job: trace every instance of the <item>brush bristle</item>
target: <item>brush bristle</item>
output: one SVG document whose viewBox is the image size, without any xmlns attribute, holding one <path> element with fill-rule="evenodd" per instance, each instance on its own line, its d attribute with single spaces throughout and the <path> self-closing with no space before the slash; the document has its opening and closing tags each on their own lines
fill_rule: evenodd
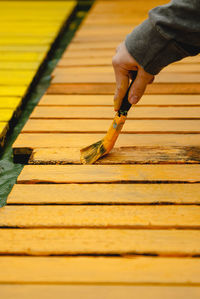
<svg viewBox="0 0 200 299">
<path fill-rule="evenodd" d="M 86 164 L 92 164 L 96 161 L 106 153 L 106 150 L 103 144 L 103 139 L 89 146 L 82 149 L 81 150 L 81 163 Z"/>
</svg>

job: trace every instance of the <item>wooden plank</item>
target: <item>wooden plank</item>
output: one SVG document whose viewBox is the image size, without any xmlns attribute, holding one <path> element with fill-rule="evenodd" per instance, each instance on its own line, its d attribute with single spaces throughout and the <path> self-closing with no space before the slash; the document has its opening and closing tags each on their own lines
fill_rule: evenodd
<svg viewBox="0 0 200 299">
<path fill-rule="evenodd" d="M 0 122 L 8 122 L 12 117 L 14 112 L 13 109 L 0 109 Z"/>
<path fill-rule="evenodd" d="M 82 132 L 86 133 L 106 133 L 109 128 L 111 124 L 111 120 L 93 120 L 89 119 L 85 120 L 81 119 L 70 119 L 68 120 L 64 119 L 56 120 L 50 119 L 46 120 L 42 119 L 29 119 L 22 130 L 23 133 L 33 133 L 31 132 L 40 133 L 56 133 L 78 133 Z M 125 124 L 122 133 L 167 133 L 200 133 L 200 120 L 137 120 L 130 120 L 128 119 Z"/>
<path fill-rule="evenodd" d="M 141 230 L 119 229 L 11 229 L 0 229 L 0 254 L 3 255 L 34 255 L 38 256 L 59 255 L 109 255 L 113 254 L 122 255 L 143 255 L 145 254 L 163 256 L 191 256 L 200 255 L 200 231 L 190 230 Z"/>
<path fill-rule="evenodd" d="M 115 50 L 118 45 L 118 43 L 114 41 L 110 41 L 104 42 L 101 41 L 93 43 L 94 42 L 90 42 L 80 43 L 79 44 L 75 43 L 72 41 L 69 45 L 67 49 L 73 51 L 78 51 L 86 49 L 88 50 L 104 49 L 104 50 L 107 49 Z"/>
<path fill-rule="evenodd" d="M 61 60 L 63 60 L 63 62 L 66 58 L 69 62 L 69 59 L 73 59 L 74 61 L 74 58 L 80 59 L 80 58 L 89 59 L 89 58 L 93 60 L 93 59 L 106 58 L 106 59 L 115 55 L 115 49 L 95 49 L 95 51 L 89 49 L 85 49 L 84 51 L 85 52 L 76 50 L 75 52 L 73 49 L 73 51 L 68 47 L 66 51 L 63 54 Z M 177 64 L 183 64 L 200 63 L 200 55 L 195 55 L 197 56 L 190 56 L 183 59 L 174 63 L 174 65 Z M 107 28 L 108 27 L 105 27 L 105 31 Z M 82 61 L 84 59 L 80 60 Z"/>
<path fill-rule="evenodd" d="M 105 50 L 101 49 L 97 49 L 94 51 L 93 51 L 89 49 L 87 50 L 86 48 L 84 52 L 82 51 L 78 51 L 70 50 L 69 46 L 66 51 L 63 53 L 62 58 L 62 59 L 81 58 L 86 58 L 86 57 L 90 58 L 94 58 L 101 57 L 101 58 L 108 57 L 112 57 L 115 53 L 115 49 L 107 49 Z"/>
<path fill-rule="evenodd" d="M 27 86 L 25 85 L 11 85 L 13 86 L 0 85 L 0 97 L 11 96 L 11 97 L 14 96 L 23 96 L 27 90 Z"/>
<path fill-rule="evenodd" d="M 41 45 L 49 45 L 51 43 L 52 39 L 52 37 L 27 37 L 29 36 L 23 37 L 18 37 L 12 36 L 14 37 L 1 37 L 0 40 L 0 45 L 6 46 L 19 45 L 36 45 L 34 44 Z"/>
<path fill-rule="evenodd" d="M 136 147 L 132 146 L 134 147 L 114 148 L 109 154 L 102 158 L 96 161 L 95 165 L 96 164 L 106 165 L 111 164 L 200 164 L 200 147 L 161 147 L 162 146 L 154 147 Z M 55 148 L 51 148 L 35 149 L 31 155 L 29 160 L 29 164 L 81 164 L 80 157 L 80 148 L 61 148 L 57 147 Z"/>
<path fill-rule="evenodd" d="M 49 45 L 17 45 L 0 45 L 0 52 L 14 52 L 18 53 L 23 52 L 31 52 L 44 53 L 48 51 L 49 47 Z"/>
<path fill-rule="evenodd" d="M 113 69 L 111 67 L 103 66 L 96 67 L 89 67 L 69 68 L 71 67 L 65 68 L 58 68 L 53 72 L 54 76 L 51 84 L 58 84 L 77 83 L 92 84 L 96 83 L 100 84 L 101 83 L 105 83 L 110 84 L 115 83 L 115 77 Z M 188 74 L 183 72 L 165 72 L 163 71 L 156 76 L 154 82 L 157 83 L 200 83 L 200 77 L 198 73 L 192 72 L 188 77 Z M 175 67 L 177 68 L 177 64 Z"/>
<path fill-rule="evenodd" d="M 167 206 L 155 205 L 133 206 L 97 205 L 89 206 L 85 205 L 79 206 L 65 206 L 67 205 L 59 206 L 13 206 L 9 205 L 0 209 L 0 226 L 8 228 L 20 227 L 23 228 L 46 228 L 44 227 L 54 228 L 116 228 L 159 229 L 167 229 L 176 228 L 195 229 L 200 228 L 200 219 L 199 215 L 200 211 L 200 207 L 189 205 L 185 206 L 175 205 Z"/>
<path fill-rule="evenodd" d="M 19 97 L 1 97 L 0 95 L 0 109 L 9 109 L 7 108 L 12 109 L 14 109 L 20 105 L 22 99 Z"/>
<path fill-rule="evenodd" d="M 99 257 L 97 258 L 85 257 L 5 257 L 0 257 L 0 262 L 1 268 L 5 270 L 0 273 L 0 283 L 34 283 L 75 284 L 119 284 L 124 285 L 131 284 L 158 285 L 162 284 L 171 285 L 185 285 L 192 286 L 200 284 L 200 260 L 197 258 L 175 258 L 165 257 L 161 258 L 153 257 L 122 258 L 118 257 Z"/>
<path fill-rule="evenodd" d="M 1 62 L 5 61 L 12 62 L 10 61 L 18 62 L 16 61 L 23 62 L 21 61 L 30 62 L 41 61 L 44 57 L 44 53 L 30 52 L 10 52 L 0 51 L 0 58 Z"/>
<path fill-rule="evenodd" d="M 45 94 L 41 99 L 38 104 L 38 106 L 113 106 L 113 95 L 57 95 L 53 95 Z M 172 95 L 144 95 L 141 100 L 137 104 L 137 106 L 196 106 L 200 105 L 200 95 Z M 1 104 L 1 98 L 0 101 Z"/>
<path fill-rule="evenodd" d="M 57 67 L 67 68 L 73 66 L 73 67 L 88 66 L 96 67 L 97 66 L 111 66 L 112 64 L 112 56 L 114 56 L 114 51 L 111 51 L 112 55 L 103 57 L 99 56 L 95 57 L 87 57 L 87 56 L 83 58 L 84 57 L 68 57 L 66 56 L 61 59 L 58 64 Z M 163 72 L 184 72 L 191 73 L 195 72 L 199 73 L 200 71 L 199 64 L 195 62 L 193 63 L 187 60 L 186 63 L 184 60 L 182 63 L 178 62 L 170 65 L 166 67 L 161 71 Z"/>
<path fill-rule="evenodd" d="M 115 114 L 113 107 L 52 107 L 43 107 L 39 106 L 35 108 L 30 117 L 32 119 L 112 119 Z M 200 107 L 142 107 L 136 105 L 130 110 L 128 115 L 128 119 L 200 119 Z"/>
<path fill-rule="evenodd" d="M 20 155 L 26 154 L 30 155 L 34 149 L 43 148 L 50 148 L 48 149 L 59 147 L 62 152 L 62 148 L 82 148 L 99 140 L 103 138 L 105 134 L 86 134 L 88 133 L 81 134 L 77 133 L 75 134 L 65 133 L 61 134 L 59 133 L 55 134 L 47 133 L 48 134 L 42 133 L 43 134 L 37 133 L 25 133 L 19 135 L 13 145 L 13 152 L 15 156 Z M 115 148 L 122 147 L 130 147 L 137 146 L 144 147 L 148 146 L 155 147 L 161 146 L 162 147 L 172 146 L 193 147 L 198 147 L 200 135 L 198 134 L 137 134 L 121 134 L 116 143 Z"/>
<path fill-rule="evenodd" d="M 22 85 L 29 84 L 35 75 L 35 72 L 31 70 L 16 70 L 18 71 L 12 70 L 3 70 L 1 71 L 0 72 L 0 84 L 3 85 L 8 85 L 6 84 L 15 85 Z"/>
<path fill-rule="evenodd" d="M 18 178 L 17 183 L 26 183 L 30 184 L 35 183 L 85 183 L 97 183 L 95 182 L 104 183 L 143 182 L 193 182 L 200 182 L 200 176 L 199 178 L 200 169 L 200 165 L 80 165 L 33 165 L 29 166 L 25 166 Z"/>
<path fill-rule="evenodd" d="M 6 61 L 1 61 L 0 63 L 2 71 L 3 70 L 20 70 L 18 69 L 23 70 L 35 70 L 35 72 L 38 68 L 40 64 L 40 62 L 22 62 L 16 61 L 18 62 L 8 61 L 10 62 Z"/>
<path fill-rule="evenodd" d="M 124 184 L 43 184 L 37 185 L 15 184 L 7 200 L 7 204 L 32 204 L 30 205 L 45 204 L 96 204 L 100 203 L 107 204 L 160 204 L 164 203 L 183 204 L 200 204 L 200 184 Z M 95 194 L 95 196 L 91 196 L 91 194 Z"/>
<path fill-rule="evenodd" d="M 133 294 L 138 298 L 142 298 L 157 299 L 161 298 L 168 299 L 184 299 L 190 297 L 194 299 L 198 299 L 200 295 L 200 288 L 196 286 L 136 286 L 138 285 L 132 286 L 128 285 L 124 286 L 117 285 L 113 286 L 105 285 L 53 285 L 46 284 L 38 285 L 25 284 L 27 285 L 13 284 L 2 284 L 0 287 L 0 291 L 4 299 L 6 299 L 15 297 L 17 299 L 26 299 L 24 298 L 34 299 L 36 298 L 53 299 L 57 296 L 61 299 L 65 299 L 68 293 L 73 299 L 77 299 L 81 297 L 84 299 L 94 299 L 92 298 L 101 299 L 101 298 L 108 299 L 120 299 L 124 296 L 128 299 L 132 299 Z"/>
<path fill-rule="evenodd" d="M 5 140 L 5 136 L 8 130 L 9 126 L 7 122 L 0 122 L 0 147 L 4 145 Z"/>
<path fill-rule="evenodd" d="M 64 94 L 62 95 L 69 94 L 95 94 L 104 95 L 109 94 L 114 95 L 116 85 L 113 80 L 113 83 L 102 83 L 104 82 L 96 83 L 75 83 L 77 82 L 71 83 L 55 84 L 51 84 L 47 90 L 47 94 L 57 94 L 55 95 Z M 177 83 L 171 82 L 165 83 L 167 82 L 160 83 L 155 83 L 148 85 L 146 89 L 145 94 L 170 94 L 174 95 L 181 94 L 200 94 L 200 83 L 189 83 L 185 82 Z M 170 78 L 168 79 L 173 81 Z"/>
</svg>

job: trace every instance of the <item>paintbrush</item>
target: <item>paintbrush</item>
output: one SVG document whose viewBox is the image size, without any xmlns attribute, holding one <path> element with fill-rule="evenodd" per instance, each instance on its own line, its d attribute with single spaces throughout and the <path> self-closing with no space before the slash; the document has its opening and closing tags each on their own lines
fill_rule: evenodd
<svg viewBox="0 0 200 299">
<path fill-rule="evenodd" d="M 105 137 L 101 140 L 93 144 L 82 149 L 81 150 L 81 163 L 86 164 L 92 164 L 100 158 L 105 155 L 109 153 L 112 149 L 119 135 L 126 120 L 128 112 L 132 105 L 129 103 L 128 98 L 129 91 L 137 75 L 137 71 L 132 71 L 131 73 L 132 81 L 129 86 L 127 91 L 122 101 L 120 108 L 117 112 L 111 125 Z"/>
</svg>

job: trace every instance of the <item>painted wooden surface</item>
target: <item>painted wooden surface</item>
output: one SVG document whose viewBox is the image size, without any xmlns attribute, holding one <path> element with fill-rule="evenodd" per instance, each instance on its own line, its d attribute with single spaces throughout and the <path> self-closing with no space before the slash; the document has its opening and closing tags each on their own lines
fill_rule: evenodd
<svg viewBox="0 0 200 299">
<path fill-rule="evenodd" d="M 24 133 L 19 135 L 19 136 L 13 145 L 14 154 L 25 153 L 27 149 L 30 152 L 35 149 L 40 148 L 60 148 L 62 151 L 62 148 L 81 148 L 100 140 L 104 137 L 104 134 L 99 134 L 94 133 L 90 134 L 84 133 L 85 134 L 77 133 L 73 134 L 67 133 L 55 133 Z M 200 134 L 128 134 L 124 133 L 117 140 L 115 148 L 121 147 L 146 146 L 154 147 L 155 146 L 169 146 L 197 147 L 199 146 Z"/>
<path fill-rule="evenodd" d="M 85 120 L 81 119 L 78 120 L 74 119 L 61 119 L 57 120 L 51 119 L 43 120 L 45 119 L 29 119 L 25 125 L 22 131 L 24 133 L 30 133 L 34 132 L 39 133 L 54 133 L 52 132 L 61 133 L 77 133 L 81 132 L 96 133 L 106 133 L 111 123 L 111 120 L 102 120 L 89 119 Z M 122 133 L 200 133 L 200 120 L 189 120 L 191 119 L 183 120 L 132 120 L 128 119 L 125 124 Z"/>
<path fill-rule="evenodd" d="M 157 147 L 127 147 L 115 148 L 107 155 L 96 162 L 95 164 L 178 164 L 200 164 L 200 146 L 198 147 L 161 147 L 155 146 Z M 44 148 L 40 149 L 40 148 L 34 150 L 29 160 L 29 164 L 81 164 L 80 157 L 80 148 L 57 148 Z"/>
<path fill-rule="evenodd" d="M 163 257 L 158 259 L 157 257 L 138 257 L 130 258 L 110 257 L 112 258 L 102 257 L 95 258 L 87 257 L 14 257 L 0 257 L 0 264 L 4 271 L 0 273 L 0 283 L 41 283 L 68 284 L 73 283 L 77 284 L 81 283 L 86 284 L 142 284 L 147 285 L 151 284 L 158 285 L 162 284 L 171 285 L 190 285 L 192 286 L 200 284 L 200 258 L 177 258 Z"/>
<path fill-rule="evenodd" d="M 144 184 L 129 184 L 131 183 L 123 184 L 85 184 L 41 184 L 37 185 L 33 184 L 15 184 L 11 193 L 9 194 L 7 202 L 9 204 L 29 204 L 33 205 L 46 204 L 64 204 L 68 205 L 75 204 L 132 204 L 163 204 L 167 203 L 176 204 L 200 204 L 200 184 L 150 184 L 152 183 Z M 95 196 L 91 196 L 91 194 L 95 194 Z"/>
<path fill-rule="evenodd" d="M 129 255 L 138 254 L 142 255 L 145 254 L 163 256 L 194 256 L 200 254 L 200 231 L 192 230 L 161 230 L 109 229 L 85 229 L 80 229 L 0 229 L 0 254 L 12 254 L 41 255 L 47 256 L 52 254 L 61 255 L 85 255 L 89 254 L 98 255 L 108 254 Z M 23 241 L 25 240 L 29 240 L 28 244 Z"/>
<path fill-rule="evenodd" d="M 38 106 L 88 106 L 109 106 L 113 107 L 113 95 L 56 95 L 46 94 L 39 100 Z M 141 100 L 137 103 L 136 107 L 141 106 L 168 106 L 172 107 L 177 106 L 200 106 L 200 95 L 144 95 Z"/>
<path fill-rule="evenodd" d="M 51 46 L 66 18 L 70 15 L 76 4 L 75 0 L 64 3 L 61 1 L 38 2 L 32 1 L 0 1 L 0 16 L 1 20 L 0 37 L 0 118 L 0 122 L 6 121 L 10 126 L 10 122 L 16 114 L 14 113 L 18 106 L 18 117 L 20 110 L 20 106 L 25 95 L 28 87 L 37 73 L 40 65 L 47 54 Z M 5 140 L 6 134 L 6 130 L 0 130 L 0 138 Z M 6 102 L 6 98 L 14 96 L 18 96 L 17 102 L 11 99 L 10 101 Z M 4 146 L 4 142 L 1 142 L 0 146 Z M 10 110 L 5 111 L 5 107 Z"/>
<path fill-rule="evenodd" d="M 113 119 L 114 114 L 113 107 L 47 107 L 43 107 L 37 106 L 34 110 L 30 117 L 32 119 L 93 119 Z M 142 107 L 137 105 L 131 109 L 128 115 L 128 119 L 200 119 L 200 107 Z"/>
<path fill-rule="evenodd" d="M 0 265 L 7 270 L 0 274 L 0 282 L 12 285 L 7 294 L 14 292 L 20 284 L 24 286 L 20 299 L 29 291 L 29 297 L 35 294 L 38 298 L 55 294 L 61 298 L 64 291 L 69 292 L 70 297 L 97 298 L 103 292 L 100 298 L 105 298 L 105 287 L 112 284 L 108 298 L 128 297 L 149 298 L 199 298 L 199 229 L 200 225 L 199 216 L 199 176 L 200 172 L 199 163 L 199 108 L 200 104 L 199 71 L 199 56 L 184 59 L 163 70 L 156 78 L 155 83 L 149 85 L 145 96 L 131 112 L 123 131 L 112 153 L 101 160 L 99 165 L 51 165 L 58 164 L 79 163 L 79 149 L 103 138 L 113 116 L 113 95 L 115 88 L 111 59 L 118 44 L 132 28 L 146 18 L 148 10 L 165 1 L 118 1 L 96 1 L 53 73 L 51 84 L 19 136 L 13 146 L 15 158 L 23 158 L 32 155 L 28 162 L 40 164 L 25 166 L 8 198 L 8 205 L 0 210 L 0 220 L 2 228 L 0 232 L 0 253 L 7 256 L 0 257 Z M 47 28 L 53 27 L 50 21 L 48 27 L 44 29 L 36 37 L 37 25 L 25 46 L 15 46 L 17 53 L 30 50 L 31 40 L 38 38 L 43 32 L 45 36 L 34 52 L 40 54 L 44 46 L 45 39 L 51 38 Z M 34 10 L 30 16 L 33 28 Z M 27 57 L 30 66 L 34 59 Z M 127 287 L 118 292 L 124 283 Z M 83 287 L 88 287 L 88 291 L 84 294 Z M 11 30 L 9 25 L 6 32 L 10 34 Z M 7 49 L 13 49 L 11 45 L 6 45 Z M 134 163 L 148 164 L 142 165 L 130 165 Z M 43 16 L 39 14 L 40 24 Z M 16 65 L 20 60 L 16 58 Z M 45 15 L 46 20 L 51 18 Z M 57 16 L 55 21 L 60 22 Z M 122 255 L 117 257 L 109 255 Z"/>
<path fill-rule="evenodd" d="M 50 85 L 47 91 L 47 94 L 65 95 L 72 94 L 104 94 L 102 95 L 109 94 L 114 94 L 115 90 L 115 85 L 114 81 L 107 83 L 103 83 L 103 78 L 99 81 L 102 81 L 98 83 L 96 79 L 92 78 L 91 80 L 84 82 L 61 83 L 57 83 Z M 168 78 L 169 82 L 157 83 L 156 82 L 147 86 L 145 94 L 167 94 L 169 93 L 174 95 L 181 94 L 200 94 L 200 84 L 196 82 L 191 84 L 191 82 L 187 83 L 187 79 L 185 76 L 181 76 L 184 78 L 184 82 L 178 83 L 172 81 L 171 74 L 164 74 L 165 79 Z M 198 80 L 199 80 L 198 74 L 193 76 Z M 177 75 L 176 77 L 174 73 L 174 79 L 178 80 Z M 79 81 L 85 81 L 80 79 Z M 93 83 L 90 81 L 96 81 Z M 166 75 L 171 75 L 167 77 Z"/>
<path fill-rule="evenodd" d="M 145 181 L 154 182 L 200 182 L 200 165 L 81 165 L 30 165 L 24 167 L 16 182 L 21 183 L 43 183 L 47 182 L 52 183 L 106 183 L 139 182 L 147 182 Z"/>
<path fill-rule="evenodd" d="M 0 291 L 4 298 L 10 298 L 14 297 L 17 299 L 24 299 L 28 297 L 31 299 L 38 298 L 40 297 L 46 299 L 53 299 L 58 296 L 61 299 L 65 299 L 68 294 L 73 298 L 77 299 L 81 297 L 89 299 L 93 299 L 95 293 L 95 298 L 98 299 L 104 298 L 107 299 L 120 299 L 124 296 L 128 299 L 132 299 L 134 293 L 135 297 L 154 299 L 158 299 L 162 297 L 164 299 L 184 299 L 190 297 L 194 299 L 198 299 L 200 295 L 200 288 L 197 286 L 144 286 L 133 285 L 135 286 L 127 285 L 123 286 L 121 285 L 117 285 L 113 286 L 109 285 L 68 285 L 48 285 L 50 284 L 35 285 L 27 284 L 23 285 L 9 284 L 0 285 Z"/>
<path fill-rule="evenodd" d="M 141 206 L 137 205 L 123 206 L 95 205 L 91 206 L 87 205 L 83 206 L 60 206 L 50 206 L 46 205 L 38 206 L 12 206 L 10 205 L 5 208 L 1 208 L 0 213 L 0 226 L 6 228 L 10 227 L 11 228 L 19 227 L 24 228 L 43 228 L 47 227 L 54 228 L 115 228 L 158 229 L 200 229 L 200 219 L 199 215 L 200 211 L 200 206 L 191 205 L 187 206 L 175 205 L 171 206 L 147 205 Z"/>
</svg>

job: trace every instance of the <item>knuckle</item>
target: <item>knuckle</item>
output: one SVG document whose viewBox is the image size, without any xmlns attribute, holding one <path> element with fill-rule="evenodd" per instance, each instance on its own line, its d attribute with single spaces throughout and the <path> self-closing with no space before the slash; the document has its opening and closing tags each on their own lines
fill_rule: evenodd
<svg viewBox="0 0 200 299">
<path fill-rule="evenodd" d="M 115 56 L 117 55 L 113 56 L 112 61 L 112 63 L 113 67 L 117 67 L 119 65 L 119 61 L 117 57 Z"/>
</svg>

